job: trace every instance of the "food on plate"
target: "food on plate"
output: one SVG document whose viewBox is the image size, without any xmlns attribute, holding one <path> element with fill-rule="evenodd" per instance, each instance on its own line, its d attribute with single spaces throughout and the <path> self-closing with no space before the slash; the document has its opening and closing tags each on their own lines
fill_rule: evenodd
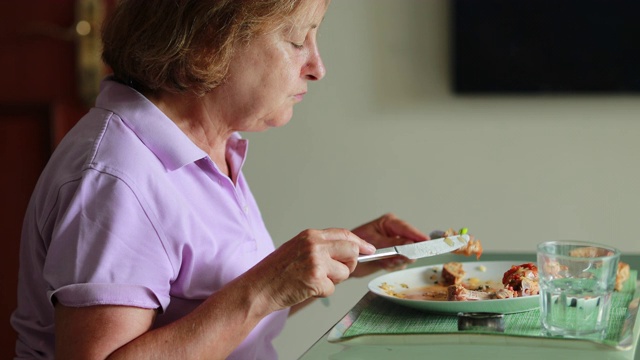
<svg viewBox="0 0 640 360">
<path fill-rule="evenodd" d="M 502 283 L 503 287 L 499 288 L 493 288 L 488 286 L 478 288 L 469 286 L 466 284 L 460 283 L 448 286 L 447 300 L 452 301 L 467 301 L 511 298 L 535 295 L 539 294 L 538 275 L 538 270 L 535 264 L 531 263 L 525 263 L 520 265 L 514 265 L 503 274 Z M 448 264 L 443 265 L 443 276 L 444 274 L 444 269 Z"/>
<path fill-rule="evenodd" d="M 518 297 L 516 293 L 512 290 L 504 288 L 503 288 L 496 290 L 495 295 L 496 299 L 502 299 L 513 298 Z"/>
<path fill-rule="evenodd" d="M 447 301 L 463 301 L 480 300 L 501 299 L 514 298 L 519 296 L 512 290 L 504 288 L 480 290 L 470 290 L 461 285 L 453 285 L 448 287 L 447 292 Z"/>
<path fill-rule="evenodd" d="M 571 250 L 569 253 L 571 257 L 583 257 L 590 258 L 597 257 L 610 256 L 614 254 L 612 251 L 603 248 L 595 247 L 582 247 Z"/>
<path fill-rule="evenodd" d="M 596 247 L 580 247 L 570 251 L 570 256 L 579 257 L 594 257 L 609 256 L 613 255 L 613 252 L 609 250 Z M 617 271 L 614 290 L 620 291 L 624 288 L 624 283 L 629 279 L 630 273 L 630 268 L 628 264 L 619 260 Z M 562 275 L 562 271 L 566 271 L 567 267 L 559 264 L 557 261 L 549 261 L 544 264 L 546 272 L 555 275 Z"/>
<path fill-rule="evenodd" d="M 624 283 L 629 279 L 630 273 L 630 268 L 629 264 L 620 261 L 618 264 L 617 277 L 616 275 L 615 288 L 613 288 L 617 291 L 621 291 L 624 287 Z"/>
<path fill-rule="evenodd" d="M 470 238 L 466 245 L 452 252 L 455 254 L 463 255 L 467 256 L 476 255 L 476 259 L 479 259 L 483 251 L 483 249 L 479 239 L 475 239 L 474 236 L 469 234 Z M 466 228 L 461 229 L 460 232 L 458 232 L 451 228 L 450 228 L 443 233 L 441 232 L 434 232 L 431 234 L 443 234 L 438 237 L 445 237 L 468 233 Z"/>
<path fill-rule="evenodd" d="M 394 287 L 384 282 L 379 287 L 389 295 L 401 298 L 403 297 L 402 294 L 398 293 L 394 291 Z"/>
<path fill-rule="evenodd" d="M 502 282 L 506 289 L 512 290 L 519 296 L 537 295 L 539 293 L 538 276 L 538 269 L 536 265 L 532 263 L 526 263 L 519 265 L 513 265 L 503 276 Z"/>
<path fill-rule="evenodd" d="M 441 275 L 442 285 L 457 285 L 461 283 L 466 273 L 463 268 L 463 264 L 459 262 L 451 262 L 444 264 L 442 270 Z"/>
<path fill-rule="evenodd" d="M 482 280 L 474 277 L 465 278 L 466 274 L 464 269 L 465 263 L 455 262 L 450 262 L 442 265 L 439 276 L 437 268 L 430 268 L 428 275 L 433 284 L 413 289 L 401 286 L 405 289 L 398 290 L 386 283 L 379 286 L 388 295 L 404 299 L 439 301 L 469 301 L 516 298 L 537 295 L 539 291 L 537 266 L 533 263 L 526 263 L 512 266 L 504 272 L 501 279 Z"/>
<path fill-rule="evenodd" d="M 487 300 L 495 298 L 491 293 L 483 291 L 471 290 L 466 288 L 460 284 L 448 286 L 447 291 L 447 301 L 459 301 L 482 300 Z"/>
<path fill-rule="evenodd" d="M 568 270 L 567 266 L 563 265 L 561 265 L 558 261 L 554 260 L 546 260 L 543 265 L 544 273 L 548 274 L 552 276 L 557 277 L 561 272 L 566 271 Z"/>
<path fill-rule="evenodd" d="M 613 255 L 613 252 L 609 250 L 596 247 L 583 247 L 572 250 L 570 253 L 571 256 L 582 257 L 596 257 L 609 256 Z M 628 280 L 629 276 L 630 269 L 628 264 L 621 261 L 619 261 L 618 266 L 616 277 L 615 285 L 614 289 L 617 291 L 621 291 L 624 287 L 624 283 Z"/>
</svg>

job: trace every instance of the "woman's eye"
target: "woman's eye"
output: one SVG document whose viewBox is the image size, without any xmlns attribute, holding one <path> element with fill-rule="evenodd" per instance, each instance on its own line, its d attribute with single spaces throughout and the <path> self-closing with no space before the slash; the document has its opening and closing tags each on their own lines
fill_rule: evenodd
<svg viewBox="0 0 640 360">
<path fill-rule="evenodd" d="M 301 44 L 293 42 L 290 44 L 292 44 L 294 48 L 298 49 L 302 49 L 304 47 L 304 43 L 299 43 Z"/>
</svg>

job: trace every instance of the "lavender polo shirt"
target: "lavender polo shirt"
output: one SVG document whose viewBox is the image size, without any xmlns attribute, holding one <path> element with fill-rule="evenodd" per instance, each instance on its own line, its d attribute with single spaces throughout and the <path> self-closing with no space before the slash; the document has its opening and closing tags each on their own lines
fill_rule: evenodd
<svg viewBox="0 0 640 360">
<path fill-rule="evenodd" d="M 198 148 L 181 130 L 144 96 L 129 87 L 107 79 L 103 83 L 96 105 L 69 133 L 55 151 L 38 181 L 27 211 L 22 235 L 17 309 L 10 320 L 19 334 L 17 348 L 18 358 L 53 358 L 54 350 L 53 298 L 67 306 L 77 307 L 106 304 L 132 306 L 159 310 L 154 326 L 161 326 L 180 318 L 191 311 L 210 295 L 247 270 L 275 249 L 241 170 L 247 151 L 247 141 L 236 134 L 227 143 L 227 156 L 233 179 L 221 173 L 205 152 Z M 287 316 L 287 310 L 271 314 L 260 323 L 229 358 L 234 359 L 272 359 L 277 357 L 271 342 L 281 331 Z"/>
</svg>

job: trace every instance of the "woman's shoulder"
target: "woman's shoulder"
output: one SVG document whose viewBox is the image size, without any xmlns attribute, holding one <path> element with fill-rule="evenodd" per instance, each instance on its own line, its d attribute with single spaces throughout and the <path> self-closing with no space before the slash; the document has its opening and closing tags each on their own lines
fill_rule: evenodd
<svg viewBox="0 0 640 360">
<path fill-rule="evenodd" d="M 81 173 L 89 169 L 93 169 L 106 173 L 114 172 L 135 174 L 143 170 L 147 173 L 154 168 L 152 164 L 158 160 L 132 131 L 126 125 L 118 114 L 108 110 L 99 108 L 92 108 L 71 130 L 58 145 L 48 163 L 47 168 L 53 168 L 59 173 L 64 172 L 68 176 Z"/>
</svg>

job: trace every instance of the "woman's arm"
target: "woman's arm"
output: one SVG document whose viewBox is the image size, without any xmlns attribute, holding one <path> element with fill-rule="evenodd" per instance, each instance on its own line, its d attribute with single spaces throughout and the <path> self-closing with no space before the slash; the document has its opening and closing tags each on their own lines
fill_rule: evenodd
<svg viewBox="0 0 640 360">
<path fill-rule="evenodd" d="M 56 304 L 56 358 L 69 359 L 224 359 L 236 348 L 255 326 L 271 309 L 245 281 L 239 280 L 213 295 L 191 313 L 180 319 L 164 327 L 150 330 L 157 311 L 127 306 L 108 306 L 68 307 Z"/>
<path fill-rule="evenodd" d="M 342 229 L 306 230 L 284 244 L 251 269 L 213 294 L 191 313 L 166 326 L 151 330 L 156 311 L 126 306 L 93 306 L 82 308 L 74 308 L 56 305 L 56 358 L 73 359 L 224 359 L 241 343 L 262 318 L 275 311 L 299 304 L 311 298 L 329 296 L 334 292 L 336 284 L 346 279 L 356 267 L 359 253 L 373 254 L 375 249 L 349 231 Z"/>
</svg>

